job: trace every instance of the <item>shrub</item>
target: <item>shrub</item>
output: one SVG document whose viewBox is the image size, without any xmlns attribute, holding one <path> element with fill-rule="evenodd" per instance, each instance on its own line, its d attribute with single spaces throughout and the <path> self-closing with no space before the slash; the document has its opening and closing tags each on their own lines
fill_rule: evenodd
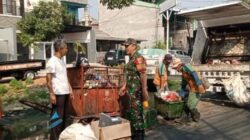
<svg viewBox="0 0 250 140">
<path fill-rule="evenodd" d="M 29 78 L 28 77 L 25 81 L 26 84 L 29 85 L 33 83 L 33 79 Z"/>
<path fill-rule="evenodd" d="M 4 85 L 0 85 L 0 93 L 1 95 L 7 93 L 8 91 L 7 87 Z"/>
<path fill-rule="evenodd" d="M 19 81 L 15 79 L 12 79 L 9 84 L 10 84 L 11 88 L 12 86 L 13 88 L 18 90 L 19 89 L 25 88 L 24 87 L 24 86 L 21 80 Z"/>
<path fill-rule="evenodd" d="M 29 93 L 25 98 L 25 99 L 40 103 L 46 102 L 50 100 L 47 99 L 49 99 L 49 95 L 47 91 L 48 90 L 43 89 L 40 89 L 36 90 L 32 90 L 34 91 L 30 90 Z"/>
<path fill-rule="evenodd" d="M 160 41 L 156 42 L 156 44 L 152 47 L 165 50 L 166 48 L 166 44 L 164 42 Z"/>
<path fill-rule="evenodd" d="M 24 90 L 24 94 L 29 94 L 30 92 L 29 88 L 26 87 Z"/>
</svg>

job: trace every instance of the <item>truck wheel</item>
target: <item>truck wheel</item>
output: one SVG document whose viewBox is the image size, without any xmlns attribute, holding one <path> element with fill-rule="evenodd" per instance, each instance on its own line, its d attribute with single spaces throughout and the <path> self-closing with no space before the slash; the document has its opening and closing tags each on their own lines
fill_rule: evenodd
<svg viewBox="0 0 250 140">
<path fill-rule="evenodd" d="M 28 78 L 33 80 L 35 77 L 35 72 L 31 71 L 27 71 L 26 73 L 25 71 L 24 78 L 25 79 L 27 79 Z"/>
</svg>

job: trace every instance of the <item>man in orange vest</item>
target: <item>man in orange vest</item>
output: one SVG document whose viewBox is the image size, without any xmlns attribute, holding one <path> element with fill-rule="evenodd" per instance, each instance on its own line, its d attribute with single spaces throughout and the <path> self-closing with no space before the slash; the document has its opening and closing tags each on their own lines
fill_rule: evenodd
<svg viewBox="0 0 250 140">
<path fill-rule="evenodd" d="M 194 122 L 198 122 L 200 118 L 200 114 L 196 107 L 200 99 L 202 93 L 205 93 L 205 89 L 201 79 L 200 78 L 198 74 L 190 64 L 186 64 L 182 63 L 180 59 L 177 58 L 173 60 L 173 63 L 172 68 L 177 70 L 177 71 L 182 73 L 182 78 L 180 94 L 184 100 L 185 105 L 184 106 L 184 111 L 187 115 L 188 118 L 190 113 L 191 115 L 191 117 Z"/>
<path fill-rule="evenodd" d="M 164 90 L 164 89 L 168 89 L 167 76 L 168 78 L 168 68 L 172 61 L 172 55 L 168 54 L 167 53 L 164 57 L 163 61 L 159 65 L 156 69 L 155 72 L 154 79 L 153 83 L 154 83 L 156 87 L 158 92 L 160 92 Z"/>
</svg>

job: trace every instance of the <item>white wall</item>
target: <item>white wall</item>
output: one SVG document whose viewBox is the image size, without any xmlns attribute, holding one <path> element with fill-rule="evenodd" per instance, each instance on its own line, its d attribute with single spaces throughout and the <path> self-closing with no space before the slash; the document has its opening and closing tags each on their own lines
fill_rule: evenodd
<svg viewBox="0 0 250 140">
<path fill-rule="evenodd" d="M 132 5 L 132 6 L 117 10 L 118 9 L 112 10 L 106 10 L 108 9 L 100 4 L 99 5 L 99 29 L 105 32 L 106 32 L 112 36 L 123 38 L 127 38 L 130 37 L 138 39 L 147 40 L 147 41 L 141 43 L 141 47 L 152 47 L 156 40 L 163 40 L 164 38 L 164 29 L 162 26 L 162 19 L 158 12 L 158 9 L 154 8 Z"/>
<path fill-rule="evenodd" d="M 71 33 L 64 33 L 63 36 L 65 41 L 68 42 L 75 42 L 77 41 L 83 43 L 89 43 L 90 41 L 90 35 L 89 31 L 85 32 Z"/>
<path fill-rule="evenodd" d="M 16 56 L 17 52 L 16 39 L 16 29 L 12 28 L 3 28 L 5 29 L 0 29 L 0 39 L 5 41 L 4 42 L 4 44 L 2 40 L 1 42 L 2 42 L 0 46 L 0 53 L 5 53 L 10 54 L 7 56 L 9 56 L 8 60 L 16 60 L 17 58 L 17 54 Z"/>
<path fill-rule="evenodd" d="M 34 6 L 37 6 L 39 1 L 54 1 L 52 0 L 24 0 L 24 4 L 25 12 L 28 12 L 32 10 Z"/>
</svg>

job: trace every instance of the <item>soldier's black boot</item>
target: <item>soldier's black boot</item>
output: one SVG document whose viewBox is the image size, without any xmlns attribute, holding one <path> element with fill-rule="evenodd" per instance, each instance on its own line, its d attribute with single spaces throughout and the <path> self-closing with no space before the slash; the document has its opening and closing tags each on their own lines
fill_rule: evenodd
<svg viewBox="0 0 250 140">
<path fill-rule="evenodd" d="M 145 131 L 143 130 L 138 130 L 134 131 L 134 134 L 132 136 L 132 140 L 144 140 L 145 135 Z"/>
</svg>

